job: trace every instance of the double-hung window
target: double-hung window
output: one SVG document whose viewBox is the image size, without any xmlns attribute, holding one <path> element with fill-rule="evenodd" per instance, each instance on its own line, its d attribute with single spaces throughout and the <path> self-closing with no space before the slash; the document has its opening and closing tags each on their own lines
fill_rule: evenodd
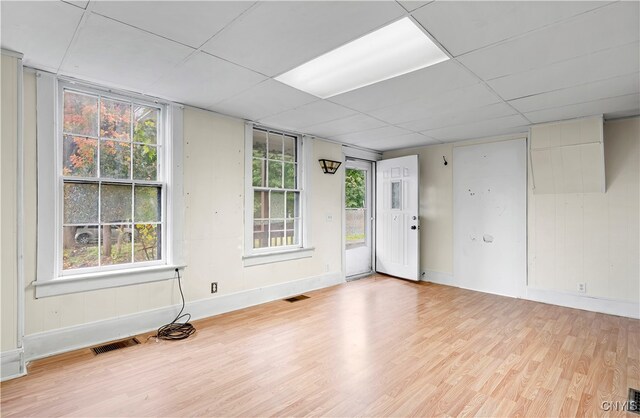
<svg viewBox="0 0 640 418">
<path fill-rule="evenodd" d="M 247 130 L 248 170 L 247 204 L 248 208 L 247 219 L 250 229 L 247 234 L 246 253 L 250 256 L 258 256 L 271 253 L 302 249 L 304 245 L 303 232 L 304 225 L 303 218 L 302 139 L 298 135 L 271 129 L 249 125 Z"/>
<path fill-rule="evenodd" d="M 37 82 L 38 236 L 38 252 L 36 297 L 47 296 L 175 278 L 175 269 L 182 267 L 181 235 L 182 231 L 182 111 L 179 106 L 152 100 L 132 93 L 116 93 L 100 87 L 56 79 L 54 75 L 38 72 Z"/>
<path fill-rule="evenodd" d="M 153 104 L 69 88 L 61 88 L 60 131 L 62 151 L 59 175 L 62 183 L 62 220 L 60 266 L 61 276 L 78 272 L 126 268 L 134 265 L 148 265 L 162 263 L 164 255 L 164 191 L 165 187 L 161 154 L 163 150 L 163 108 Z"/>
</svg>

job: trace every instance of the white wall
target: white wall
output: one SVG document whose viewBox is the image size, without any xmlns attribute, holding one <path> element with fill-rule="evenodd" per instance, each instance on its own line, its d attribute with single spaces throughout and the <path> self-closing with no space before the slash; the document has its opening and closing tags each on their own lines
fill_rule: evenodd
<svg viewBox="0 0 640 418">
<path fill-rule="evenodd" d="M 0 338 L 0 350 L 4 352 L 17 348 L 17 250 L 16 246 L 17 232 L 16 218 L 17 214 L 17 139 L 18 105 L 18 59 L 7 55 L 1 54 L 1 80 L 0 89 L 1 97 L 0 132 L 0 156 L 1 160 L 0 181 L 1 185 L 0 199 L 0 274 L 2 279 L 0 285 L 1 305 L 0 312 L 2 319 Z"/>
<path fill-rule="evenodd" d="M 335 176 L 324 175 L 317 163 L 308 167 L 313 198 L 318 205 L 311 204 L 310 227 L 315 250 L 310 258 L 244 268 L 242 261 L 244 228 L 243 206 L 244 182 L 244 125 L 243 121 L 196 109 L 187 108 L 184 115 L 185 157 L 184 165 L 185 205 L 185 246 L 187 266 L 183 276 L 183 287 L 187 302 L 210 300 L 210 306 L 215 307 L 219 300 L 234 293 L 329 274 L 342 278 L 341 225 L 341 192 L 342 170 Z M 74 325 L 85 331 L 99 321 L 107 321 L 165 308 L 180 302 L 176 281 L 160 282 L 36 299 L 33 287 L 27 287 L 26 304 L 26 346 L 29 341 L 45 341 L 48 335 L 64 335 L 63 331 Z M 25 71 L 25 206 L 26 284 L 35 280 L 36 226 L 36 89 L 35 74 Z M 341 145 L 315 139 L 312 146 L 313 162 L 320 158 L 340 159 L 342 155 Z M 212 280 L 218 282 L 218 294 L 209 293 Z M 331 214 L 333 222 L 326 222 L 326 214 Z"/>
<path fill-rule="evenodd" d="M 640 298 L 640 190 L 640 117 L 608 122 L 604 124 L 604 140 L 606 183 L 606 193 L 534 194 L 530 183 L 528 204 L 529 210 L 528 224 L 529 234 L 529 283 L 531 287 L 576 294 L 579 281 L 586 283 L 586 296 L 622 301 L 638 302 Z"/>
</svg>

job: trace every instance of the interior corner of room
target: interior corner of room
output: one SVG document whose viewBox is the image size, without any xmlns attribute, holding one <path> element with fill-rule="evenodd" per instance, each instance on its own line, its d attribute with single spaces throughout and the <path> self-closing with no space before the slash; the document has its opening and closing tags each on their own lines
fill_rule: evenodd
<svg viewBox="0 0 640 418">
<path fill-rule="evenodd" d="M 88 348 L 135 337 L 142 347 L 101 356 L 108 370 L 126 369 L 126 351 L 156 350 L 157 359 L 183 365 L 188 374 L 197 369 L 189 361 L 190 343 L 212 357 L 202 374 L 221 368 L 228 374 L 206 380 L 204 387 L 227 390 L 210 406 L 196 390 L 193 406 L 142 409 L 152 415 L 425 415 L 444 398 L 442 414 L 461 415 L 465 406 L 452 400 L 461 381 L 469 377 L 482 407 L 465 398 L 472 415 L 560 415 L 595 415 L 601 408 L 569 393 L 571 387 L 589 397 L 609 391 L 605 401 L 624 401 L 629 387 L 639 388 L 637 342 L 640 330 L 640 16 L 638 2 L 444 2 L 438 1 L 316 2 L 152 2 L 156 11 L 134 1 L 24 2 L 2 0 L 1 34 L 0 352 L 3 405 L 15 415 L 41 413 L 54 403 L 42 398 L 30 406 L 18 400 L 32 381 L 39 389 L 56 364 L 88 371 Z M 127 414 L 116 405 L 119 394 L 108 388 L 113 403 L 75 405 L 69 400 L 50 414 Z M 160 326 L 175 323 L 184 312 L 199 331 L 182 343 L 158 340 Z M 501 379 L 513 372 L 527 390 L 531 384 L 507 359 L 534 367 L 535 394 L 524 394 Z M 297 390 L 307 366 L 320 373 L 310 398 Z M 428 365 L 458 363 L 473 371 L 464 376 Z M 487 393 L 477 365 L 502 382 Z M 567 363 L 551 366 L 550 347 L 561 349 Z M 250 401 L 232 386 L 245 375 Z M 447 326 L 460 333 L 454 343 L 445 339 Z M 256 389 L 265 389 L 281 402 L 278 407 Z M 545 407 L 557 382 L 560 399 Z M 344 377 L 341 391 L 323 384 Z M 158 394 L 142 388 L 130 400 Z M 601 356 L 579 370 L 585 356 Z M 318 357 L 300 358 L 301 346 Z M 614 366 L 625 375 L 613 382 Z M 375 385 L 364 378 L 385 375 Z M 390 364 L 383 372 L 373 358 Z M 327 347 L 321 354 L 311 344 Z"/>
</svg>

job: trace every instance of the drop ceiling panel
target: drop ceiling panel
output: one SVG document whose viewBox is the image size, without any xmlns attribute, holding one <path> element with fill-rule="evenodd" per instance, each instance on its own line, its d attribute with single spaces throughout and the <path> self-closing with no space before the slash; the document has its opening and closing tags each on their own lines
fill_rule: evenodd
<svg viewBox="0 0 640 418">
<path fill-rule="evenodd" d="M 363 114 L 355 114 L 355 115 L 308 127 L 309 133 L 320 137 L 332 138 L 338 135 L 343 135 L 355 132 L 378 128 L 379 128 L 387 125 L 379 120 Z"/>
<path fill-rule="evenodd" d="M 335 120 L 356 114 L 356 112 L 352 110 L 336 104 L 320 100 L 286 111 L 279 114 L 261 119 L 260 122 L 266 125 L 284 129 L 290 129 L 300 131 L 305 131 L 308 127 Z"/>
<path fill-rule="evenodd" d="M 403 103 L 399 105 L 382 108 L 368 112 L 372 116 L 392 124 L 397 124 L 422 119 L 426 117 L 441 114 L 456 112 L 475 107 L 497 103 L 501 100 L 483 84 L 477 82 L 477 84 L 459 89 L 447 91 L 433 95 L 425 95 L 415 100 Z"/>
<path fill-rule="evenodd" d="M 606 117 L 611 113 L 618 112 L 622 112 L 634 114 L 640 114 L 640 94 L 635 93 L 617 97 L 609 98 L 566 106 L 548 109 L 525 113 L 525 116 L 533 123 L 538 123 L 562 120 L 574 118 L 604 114 Z"/>
<path fill-rule="evenodd" d="M 526 97 L 509 101 L 511 105 L 521 112 L 528 112 L 586 102 L 640 92 L 640 73 L 636 73 L 631 74 L 609 79 L 594 82 Z"/>
<path fill-rule="evenodd" d="M 254 4 L 249 1 L 119 1 L 93 1 L 92 10 L 100 14 L 190 46 L 197 48 Z"/>
<path fill-rule="evenodd" d="M 529 122 L 520 115 L 513 115 L 500 118 L 486 120 L 469 124 L 443 128 L 422 132 L 423 134 L 438 140 L 445 141 L 451 141 L 485 137 L 490 136 L 499 135 L 517 132 L 526 132 Z"/>
<path fill-rule="evenodd" d="M 205 51 L 267 75 L 274 76 L 289 70 L 305 62 L 369 32 L 399 17 L 406 12 L 398 3 L 385 1 L 329 2 L 320 1 L 296 2 L 283 2 L 263 2 L 254 7 L 217 35 L 203 47 Z"/>
<path fill-rule="evenodd" d="M 368 112 L 372 110 L 401 104 L 413 100 L 438 94 L 478 83 L 478 79 L 453 60 L 449 60 L 429 67 L 346 93 L 335 96 L 328 100 L 364 112 Z"/>
<path fill-rule="evenodd" d="M 265 80 L 266 77 L 218 58 L 202 52 L 197 52 L 151 86 L 149 92 L 181 102 L 201 107 L 207 107 L 220 101 L 238 94 Z"/>
<path fill-rule="evenodd" d="M 137 91 L 143 90 L 158 78 L 159 74 L 172 68 L 187 57 L 193 50 L 187 47 L 98 15 L 92 14 L 87 19 L 69 50 L 68 55 L 61 67 L 63 73 L 92 81 L 98 81 L 107 82 L 112 85 Z"/>
<path fill-rule="evenodd" d="M 0 1 L 1 29 L 0 39 L 2 48 L 24 53 L 24 64 L 51 71 L 56 72 L 61 64 L 66 50 L 83 15 L 83 10 L 70 4 L 49 1 L 39 2 Z"/>
<path fill-rule="evenodd" d="M 416 147 L 441 143 L 434 139 L 418 133 L 412 133 L 395 137 L 383 138 L 369 141 L 358 144 L 361 146 L 381 151 L 385 151 L 404 148 Z"/>
<path fill-rule="evenodd" d="M 605 5 L 610 2 L 578 1 L 514 1 L 510 2 L 496 1 L 437 1 L 412 13 L 415 18 L 428 29 L 431 34 L 446 48 L 455 56 L 463 54 L 497 42 L 505 40 Z"/>
<path fill-rule="evenodd" d="M 280 113 L 303 105 L 317 100 L 316 97 L 293 88 L 272 79 L 268 79 L 260 83 L 239 94 L 208 107 L 209 109 L 230 115 L 252 120 L 256 120 Z"/>
<path fill-rule="evenodd" d="M 369 141 L 380 140 L 409 134 L 413 132 L 394 126 L 389 125 L 382 127 L 363 131 L 340 135 L 337 135 L 332 138 L 350 144 L 358 144 L 362 146 L 368 147 Z"/>
<path fill-rule="evenodd" d="M 512 40 L 467 54 L 459 58 L 461 62 L 479 76 L 486 80 L 527 71 L 610 48 L 639 41 L 640 37 L 640 15 L 639 10 L 640 2 L 618 2 L 581 15 L 561 24 L 553 25 Z"/>
<path fill-rule="evenodd" d="M 504 100 L 509 100 L 556 90 L 630 74 L 640 71 L 640 43 L 633 43 L 583 56 L 526 72 L 504 77 L 489 81 L 488 83 Z"/>
<path fill-rule="evenodd" d="M 398 126 L 414 131 L 421 131 L 430 130 L 452 126 L 461 125 L 512 115 L 517 113 L 513 108 L 504 103 L 496 103 L 481 107 L 473 107 L 468 109 L 454 110 L 443 113 L 433 114 L 428 114 L 425 118 L 413 121 L 398 124 Z"/>
</svg>

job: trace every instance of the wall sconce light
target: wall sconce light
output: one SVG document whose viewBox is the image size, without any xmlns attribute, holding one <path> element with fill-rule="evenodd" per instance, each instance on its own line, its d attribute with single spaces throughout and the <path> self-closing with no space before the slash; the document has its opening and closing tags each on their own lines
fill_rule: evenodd
<svg viewBox="0 0 640 418">
<path fill-rule="evenodd" d="M 322 169 L 325 174 L 335 174 L 337 170 L 341 164 L 341 162 L 337 161 L 330 160 L 324 159 L 319 159 L 319 162 Z"/>
</svg>

